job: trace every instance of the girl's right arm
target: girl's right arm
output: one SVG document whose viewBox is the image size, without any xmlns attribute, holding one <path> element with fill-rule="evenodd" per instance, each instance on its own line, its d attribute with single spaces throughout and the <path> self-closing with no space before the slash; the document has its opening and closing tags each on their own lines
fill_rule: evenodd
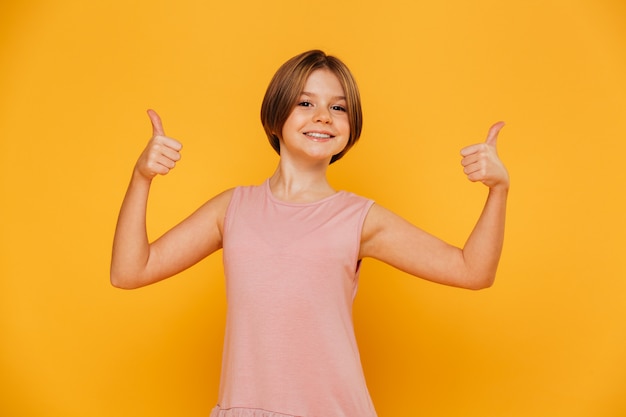
<svg viewBox="0 0 626 417">
<path fill-rule="evenodd" d="M 153 127 L 153 136 L 136 163 L 131 180 L 120 211 L 114 239 L 110 275 L 112 285 L 121 288 L 137 288 L 162 280 L 186 269 L 220 248 L 222 244 L 222 229 L 224 216 L 233 190 L 228 190 L 211 199 L 179 224 L 151 244 L 148 239 L 146 227 L 146 215 L 148 196 L 151 183 L 156 174 L 164 175 L 174 168 L 180 157 L 181 144 L 175 140 L 165 136 L 159 116 L 150 109 L 148 113 Z"/>
</svg>

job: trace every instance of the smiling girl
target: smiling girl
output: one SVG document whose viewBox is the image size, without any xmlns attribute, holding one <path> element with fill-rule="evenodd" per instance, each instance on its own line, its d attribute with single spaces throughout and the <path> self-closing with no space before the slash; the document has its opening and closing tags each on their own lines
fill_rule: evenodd
<svg viewBox="0 0 626 417">
<path fill-rule="evenodd" d="M 362 258 L 372 257 L 413 275 L 443 284 L 472 289 L 487 288 L 493 283 L 503 244 L 506 202 L 509 186 L 509 175 L 496 153 L 496 140 L 503 123 L 497 123 L 489 130 L 487 141 L 461 150 L 464 171 L 470 181 L 480 181 L 490 188 L 483 212 L 463 248 L 454 247 L 429 234 L 367 198 L 332 188 L 326 177 L 328 166 L 342 157 L 359 139 L 362 123 L 361 103 L 357 86 L 348 68 L 338 59 L 316 50 L 297 55 L 281 66 L 269 84 L 261 109 L 261 119 L 269 142 L 280 156 L 277 170 L 260 185 L 231 188 L 216 196 L 151 244 L 146 235 L 146 212 L 149 189 L 154 176 L 167 174 L 180 159 L 181 143 L 165 135 L 159 115 L 148 110 L 154 134 L 137 162 L 119 216 L 113 247 L 111 283 L 120 288 L 140 288 L 176 274 L 222 248 L 228 306 L 219 400 L 210 417 L 370 417 L 377 416 L 364 380 L 352 322 L 352 310 Z"/>
</svg>

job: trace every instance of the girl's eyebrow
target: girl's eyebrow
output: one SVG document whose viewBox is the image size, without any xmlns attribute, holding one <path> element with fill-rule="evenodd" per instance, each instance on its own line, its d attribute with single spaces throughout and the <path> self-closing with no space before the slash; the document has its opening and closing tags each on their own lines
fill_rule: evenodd
<svg viewBox="0 0 626 417">
<path fill-rule="evenodd" d="M 305 95 L 312 97 L 316 97 L 317 95 L 317 94 L 310 92 L 308 92 L 304 91 L 300 94 Z M 330 98 L 333 100 L 346 100 L 346 97 L 344 96 L 334 96 Z"/>
</svg>

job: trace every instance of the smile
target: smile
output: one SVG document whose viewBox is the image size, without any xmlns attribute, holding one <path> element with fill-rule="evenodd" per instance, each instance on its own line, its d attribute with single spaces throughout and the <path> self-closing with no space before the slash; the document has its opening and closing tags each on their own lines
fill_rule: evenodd
<svg viewBox="0 0 626 417">
<path fill-rule="evenodd" d="M 304 135 L 314 138 L 319 139 L 329 139 L 333 137 L 332 135 L 323 133 L 313 132 L 308 132 Z"/>
</svg>

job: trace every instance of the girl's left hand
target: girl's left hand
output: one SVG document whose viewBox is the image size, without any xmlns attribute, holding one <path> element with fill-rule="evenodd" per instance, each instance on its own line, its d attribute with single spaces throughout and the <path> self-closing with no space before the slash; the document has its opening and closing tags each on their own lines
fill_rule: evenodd
<svg viewBox="0 0 626 417">
<path fill-rule="evenodd" d="M 498 122 L 490 128 L 486 141 L 482 143 L 471 145 L 462 149 L 461 154 L 463 158 L 461 162 L 464 168 L 464 172 L 469 180 L 473 182 L 481 182 L 490 188 L 499 188 L 508 189 L 509 185 L 509 175 L 504 165 L 498 156 L 496 147 L 499 130 L 504 126 L 504 122 Z"/>
</svg>

